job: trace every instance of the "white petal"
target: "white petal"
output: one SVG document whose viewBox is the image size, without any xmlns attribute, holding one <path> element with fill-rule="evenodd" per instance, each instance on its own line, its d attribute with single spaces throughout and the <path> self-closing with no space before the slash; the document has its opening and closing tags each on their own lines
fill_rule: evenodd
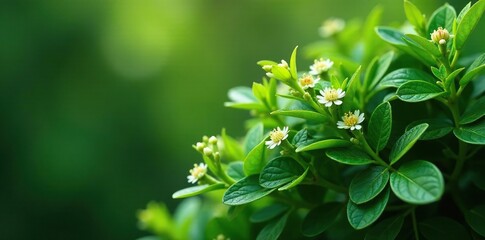
<svg viewBox="0 0 485 240">
<path fill-rule="evenodd" d="M 329 102 L 325 103 L 326 108 L 327 107 L 331 107 L 332 105 L 332 101 L 327 101 Z"/>
<path fill-rule="evenodd" d="M 265 144 L 267 146 L 271 146 L 269 145 L 273 144 L 273 141 L 269 140 L 271 141 L 266 141 Z"/>
<path fill-rule="evenodd" d="M 337 105 L 341 105 L 342 103 L 342 101 L 341 100 L 338 100 L 334 101 L 334 104 Z"/>
<path fill-rule="evenodd" d="M 355 125 L 355 129 L 359 130 L 363 127 L 361 125 Z"/>
</svg>

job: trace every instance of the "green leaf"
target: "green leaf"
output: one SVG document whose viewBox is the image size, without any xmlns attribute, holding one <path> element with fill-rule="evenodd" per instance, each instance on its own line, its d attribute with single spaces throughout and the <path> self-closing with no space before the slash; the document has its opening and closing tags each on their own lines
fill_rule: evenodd
<svg viewBox="0 0 485 240">
<path fill-rule="evenodd" d="M 392 173 L 390 177 L 390 182 L 391 188 L 397 197 L 406 202 L 413 204 L 425 204 L 437 201 L 440 199 L 444 192 L 444 182 L 443 177 L 439 169 L 433 164 L 427 161 L 418 160 L 405 163 L 395 172 Z"/>
<path fill-rule="evenodd" d="M 485 10 L 485 2 L 481 1 L 478 1 L 464 14 L 463 19 L 459 23 L 455 35 L 454 44 L 457 50 L 460 50 L 464 45 L 469 36 L 478 23 L 483 14 Z"/>
<path fill-rule="evenodd" d="M 412 68 L 402 68 L 394 71 L 386 75 L 381 81 L 379 85 L 379 87 L 391 87 L 398 88 L 403 84 L 410 81 L 416 80 L 420 80 L 425 81 L 431 83 L 435 83 L 436 81 L 432 76 L 425 72 L 421 70 Z"/>
<path fill-rule="evenodd" d="M 440 240 L 444 239 L 451 240 L 466 240 L 470 239 L 470 235 L 465 227 L 456 221 L 452 219 L 444 217 L 433 217 L 435 218 L 430 218 L 423 221 L 419 223 L 419 230 L 422 235 L 427 239 L 432 240 Z"/>
<path fill-rule="evenodd" d="M 347 208 L 347 217 L 350 224 L 353 228 L 358 230 L 366 227 L 370 225 L 376 221 L 380 216 L 383 212 L 387 204 L 389 197 L 389 188 L 388 188 L 371 201 L 363 204 L 356 204 L 350 200 L 348 201 Z"/>
<path fill-rule="evenodd" d="M 406 34 L 404 40 L 411 46 L 415 46 L 429 53 L 435 57 L 438 58 L 441 56 L 441 52 L 439 51 L 438 46 L 431 42 L 427 39 L 423 37 L 417 35 L 411 34 Z"/>
<path fill-rule="evenodd" d="M 259 180 L 261 186 L 268 188 L 275 188 L 279 187 L 296 179 L 305 171 L 293 158 L 287 157 L 278 157 L 268 162 L 261 172 Z"/>
<path fill-rule="evenodd" d="M 172 194 L 172 198 L 177 199 L 190 197 L 194 196 L 211 191 L 225 188 L 225 184 L 223 183 L 217 183 L 210 185 L 206 184 L 187 188 L 179 190 Z"/>
<path fill-rule="evenodd" d="M 458 24 L 461 22 L 464 16 L 469 10 L 471 7 L 471 2 L 469 2 L 460 12 L 458 15 L 456 20 Z"/>
<path fill-rule="evenodd" d="M 365 203 L 375 198 L 385 187 L 389 179 L 389 172 L 387 168 L 380 166 L 372 166 L 357 174 L 352 180 L 349 189 L 350 198 L 354 203 L 359 204 Z"/>
<path fill-rule="evenodd" d="M 275 219 L 265 226 L 258 235 L 256 239 L 257 240 L 272 240 L 276 239 L 280 236 L 283 231 L 287 221 L 289 214 L 290 213 L 288 213 L 279 218 Z"/>
<path fill-rule="evenodd" d="M 322 233 L 335 223 L 337 220 L 342 208 L 342 203 L 330 202 L 332 203 L 326 203 L 310 210 L 303 220 L 302 227 L 302 232 L 304 236 L 309 237 L 314 237 Z"/>
<path fill-rule="evenodd" d="M 460 126 L 459 128 L 455 128 L 453 132 L 454 132 L 455 136 L 462 141 L 471 144 L 476 144 L 481 145 L 485 144 L 485 120 L 482 120 L 480 123 L 471 125 Z"/>
<path fill-rule="evenodd" d="M 480 205 L 471 209 L 464 213 L 465 215 L 465 219 L 468 224 L 475 232 L 479 234 L 483 237 L 485 237 L 485 205 Z"/>
<path fill-rule="evenodd" d="M 369 230 L 366 235 L 365 240 L 395 240 L 400 231 L 402 227 L 404 221 L 404 217 L 401 215 L 396 215 L 398 216 L 391 217 L 382 221 L 378 223 Z"/>
<path fill-rule="evenodd" d="M 292 76 L 294 79 L 298 79 L 297 70 L 296 58 L 298 46 L 296 46 L 293 51 L 290 58 L 290 72 Z"/>
<path fill-rule="evenodd" d="M 226 107 L 245 110 L 254 110 L 262 112 L 265 112 L 266 110 L 265 106 L 260 103 L 256 102 L 248 103 L 241 103 L 229 102 L 225 102 L 224 105 Z"/>
<path fill-rule="evenodd" d="M 258 65 L 262 67 L 266 65 L 276 65 L 279 63 L 269 60 L 261 60 L 257 62 L 257 66 Z"/>
<path fill-rule="evenodd" d="M 418 140 L 424 132 L 428 127 L 429 126 L 427 123 L 423 123 L 416 126 L 412 128 L 407 131 L 397 140 L 392 149 L 389 157 L 391 165 L 398 161 Z"/>
<path fill-rule="evenodd" d="M 414 4 L 409 1 L 405 0 L 404 2 L 404 6 L 405 14 L 409 22 L 414 26 L 417 31 L 417 32 L 421 32 L 421 33 L 425 31 L 424 26 L 425 28 L 425 20 L 422 13 L 421 12 Z"/>
<path fill-rule="evenodd" d="M 250 221 L 254 223 L 259 223 L 268 221 L 279 216 L 285 212 L 289 209 L 289 206 L 281 203 L 274 203 L 259 210 L 252 214 L 250 218 Z"/>
<path fill-rule="evenodd" d="M 291 142 L 294 146 L 298 147 L 303 144 L 304 144 L 309 141 L 311 141 L 311 139 L 306 128 L 303 128 L 303 129 L 297 132 L 293 138 Z"/>
<path fill-rule="evenodd" d="M 483 54 L 481 54 L 470 66 L 465 74 L 459 82 L 461 86 L 465 86 L 472 80 L 477 76 L 484 70 L 485 70 L 485 53 Z"/>
<path fill-rule="evenodd" d="M 309 167 L 307 167 L 303 174 L 302 173 L 299 177 L 292 181 L 288 183 L 283 186 L 278 188 L 278 191 L 282 191 L 287 190 L 296 186 L 303 181 L 308 173 L 309 169 Z"/>
<path fill-rule="evenodd" d="M 399 87 L 396 93 L 399 98 L 403 101 L 408 102 L 419 102 L 431 99 L 439 96 L 445 93 L 440 87 L 435 84 L 424 81 L 415 80 L 413 81 L 409 81 L 405 83 Z"/>
<path fill-rule="evenodd" d="M 442 27 L 448 30 L 448 31 L 452 31 L 453 27 L 453 23 L 456 17 L 456 12 L 454 8 L 448 4 L 447 3 L 445 4 L 439 8 L 432 14 L 428 23 L 428 36 L 435 30 L 439 28 L 437 27 Z"/>
<path fill-rule="evenodd" d="M 263 123 L 258 123 L 251 128 L 246 135 L 243 145 L 244 145 L 244 152 L 247 154 L 264 139 L 264 128 Z"/>
<path fill-rule="evenodd" d="M 225 129 L 222 129 L 222 134 L 221 132 L 222 140 L 224 145 L 223 152 L 225 154 L 224 157 L 230 160 L 234 161 L 238 161 L 243 159 L 244 157 L 244 153 L 242 148 L 239 142 L 233 138 L 228 135 L 227 134 Z"/>
<path fill-rule="evenodd" d="M 227 174 L 232 178 L 236 180 L 239 180 L 245 177 L 246 176 L 244 172 L 244 163 L 241 161 L 236 161 L 238 162 L 233 162 L 229 163 L 227 171 Z"/>
<path fill-rule="evenodd" d="M 294 151 L 299 152 L 301 152 L 313 150 L 323 149 L 330 148 L 347 146 L 351 144 L 350 142 L 346 140 L 336 139 L 328 139 L 326 140 L 322 140 L 317 142 L 311 143 L 308 145 L 300 146 Z"/>
<path fill-rule="evenodd" d="M 240 180 L 234 184 L 229 187 L 226 191 L 223 196 L 223 203 L 229 205 L 233 206 L 245 204 L 255 201 L 271 193 L 276 189 L 271 189 L 265 188 L 259 185 L 259 175 L 251 175 Z"/>
<path fill-rule="evenodd" d="M 391 106 L 389 102 L 385 102 L 377 106 L 374 110 L 370 118 L 368 128 L 368 141 L 370 145 L 374 149 L 378 152 L 385 148 L 391 133 L 392 125 L 392 113 Z"/>
<path fill-rule="evenodd" d="M 465 68 L 459 68 L 454 71 L 447 76 L 444 82 L 445 82 L 445 89 L 450 89 L 450 86 L 453 84 L 455 84 L 455 79 L 458 74 L 462 72 Z"/>
<path fill-rule="evenodd" d="M 425 119 L 416 121 L 408 125 L 406 129 L 410 129 L 413 127 L 423 123 L 427 123 L 429 126 L 422 135 L 421 134 L 420 140 L 432 140 L 437 139 L 443 137 L 452 131 L 454 127 L 453 123 L 450 119 L 446 118 L 437 118 L 435 119 Z"/>
<path fill-rule="evenodd" d="M 356 148 L 352 147 L 348 148 L 336 148 L 330 149 L 326 151 L 326 155 L 331 159 L 344 164 L 353 165 L 364 165 L 369 164 L 374 162 L 374 160 L 364 152 Z"/>
<path fill-rule="evenodd" d="M 271 71 L 274 76 L 274 78 L 282 81 L 286 81 L 292 78 L 290 71 L 285 67 L 280 66 L 276 65 L 273 65 Z"/>
<path fill-rule="evenodd" d="M 354 99 L 357 92 L 359 92 L 361 87 L 360 74 L 360 72 L 362 68 L 363 67 L 359 66 L 350 79 L 348 83 L 344 88 L 346 90 L 346 94 L 345 99 Z M 343 111 L 346 112 L 350 111 L 351 109 L 355 109 L 356 107 L 353 101 L 344 101 L 343 105 L 342 106 Z M 322 82 L 324 81 L 319 81 Z"/>
<path fill-rule="evenodd" d="M 237 87 L 231 88 L 228 92 L 228 96 L 231 101 L 237 103 L 252 103 L 257 102 L 257 100 L 253 94 L 252 89 L 248 87 L 244 86 L 239 86 Z"/>
<path fill-rule="evenodd" d="M 428 54 L 422 51 L 416 51 L 410 48 L 407 44 L 402 38 L 406 36 L 398 30 L 387 27 L 377 27 L 376 30 L 377 34 L 385 41 L 389 43 L 400 50 L 410 55 L 424 63 L 425 65 L 430 66 L 436 64 L 436 61 Z"/>
<path fill-rule="evenodd" d="M 254 82 L 253 81 L 252 90 L 253 94 L 256 98 L 262 102 L 266 99 L 268 94 L 266 89 L 263 84 L 258 83 Z"/>
<path fill-rule="evenodd" d="M 255 147 L 250 151 L 244 160 L 244 171 L 246 175 L 250 175 L 259 173 L 264 166 L 265 164 L 264 156 L 265 154 L 265 142 L 264 140 L 261 142 Z"/>
<path fill-rule="evenodd" d="M 471 123 L 481 118 L 485 115 L 485 96 L 481 96 L 478 100 L 469 103 L 466 109 L 460 118 L 460 124 L 466 124 Z"/>
<path fill-rule="evenodd" d="M 364 80 L 364 87 L 369 91 L 375 88 L 375 87 L 379 82 L 379 80 L 383 77 L 390 65 L 393 59 L 394 55 L 395 54 L 391 51 L 390 51 L 378 58 L 376 57 L 371 63 L 368 69 L 369 69 L 366 73 Z"/>
<path fill-rule="evenodd" d="M 439 69 L 435 67 L 431 67 L 431 70 L 434 76 L 443 81 L 445 81 L 447 74 L 446 69 L 444 65 L 440 65 Z"/>
</svg>

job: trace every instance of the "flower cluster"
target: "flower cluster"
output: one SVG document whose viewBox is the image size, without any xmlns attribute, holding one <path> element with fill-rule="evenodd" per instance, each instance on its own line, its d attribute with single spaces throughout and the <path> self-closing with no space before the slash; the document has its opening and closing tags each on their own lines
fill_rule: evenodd
<svg viewBox="0 0 485 240">
<path fill-rule="evenodd" d="M 431 35 L 431 39 L 434 43 L 442 45 L 445 45 L 449 39 L 449 38 L 453 36 L 449 34 L 448 30 L 441 27 L 437 28 L 439 29 L 432 31 L 434 32 L 429 35 Z"/>
<path fill-rule="evenodd" d="M 194 167 L 189 171 L 190 173 L 191 174 L 187 176 L 188 182 L 194 184 L 205 176 L 207 172 L 207 165 L 203 163 L 199 163 L 201 164 L 194 164 Z"/>
</svg>

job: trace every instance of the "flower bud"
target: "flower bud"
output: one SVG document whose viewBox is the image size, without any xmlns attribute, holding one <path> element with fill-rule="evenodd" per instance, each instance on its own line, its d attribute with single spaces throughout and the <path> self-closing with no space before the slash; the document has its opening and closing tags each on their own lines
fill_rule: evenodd
<svg viewBox="0 0 485 240">
<path fill-rule="evenodd" d="M 206 146 L 206 144 L 202 142 L 198 142 L 197 141 L 196 146 L 197 151 L 198 151 L 202 152 L 203 150 Z"/>
<path fill-rule="evenodd" d="M 208 141 L 209 141 L 209 143 L 214 145 L 217 144 L 218 140 L 215 136 L 211 136 Z"/>
<path fill-rule="evenodd" d="M 262 69 L 267 72 L 271 72 L 272 68 L 272 65 L 265 65 L 261 67 L 263 68 Z"/>
<path fill-rule="evenodd" d="M 209 156 L 207 157 L 211 157 L 213 154 L 213 152 L 211 148 L 207 147 L 206 146 L 203 150 L 204 155 Z"/>
<path fill-rule="evenodd" d="M 440 27 L 438 29 L 433 31 L 433 33 L 431 33 L 431 38 L 433 42 L 441 45 L 445 45 L 450 37 L 450 35 L 447 29 L 442 29 L 444 28 Z"/>
<path fill-rule="evenodd" d="M 215 152 L 213 155 L 215 160 L 218 161 L 220 160 L 220 153 L 219 152 Z"/>
<path fill-rule="evenodd" d="M 204 143 L 208 143 L 209 138 L 207 136 L 203 136 L 202 140 Z"/>
</svg>

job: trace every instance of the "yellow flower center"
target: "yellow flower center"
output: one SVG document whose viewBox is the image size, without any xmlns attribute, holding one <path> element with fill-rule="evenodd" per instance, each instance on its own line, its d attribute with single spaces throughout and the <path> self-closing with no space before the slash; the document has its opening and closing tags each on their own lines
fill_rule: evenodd
<svg viewBox="0 0 485 240">
<path fill-rule="evenodd" d="M 197 165 L 198 164 L 194 164 L 194 167 L 190 172 L 193 177 L 198 178 L 202 177 L 206 172 L 205 168 L 202 167 Z"/>
<path fill-rule="evenodd" d="M 354 115 L 353 113 L 349 112 L 350 113 L 345 113 L 345 116 L 343 117 L 343 121 L 345 125 L 349 126 L 353 126 L 357 124 L 358 122 L 358 116 Z"/>
<path fill-rule="evenodd" d="M 333 89 L 328 90 L 325 94 L 325 98 L 329 101 L 333 101 L 338 100 L 338 94 L 337 90 Z"/>
<path fill-rule="evenodd" d="M 305 86 L 312 85 L 314 81 L 313 77 L 311 75 L 307 75 L 300 79 L 300 82 L 301 86 Z"/>
<path fill-rule="evenodd" d="M 276 143 L 282 141 L 285 136 L 285 134 L 281 131 L 275 130 L 270 134 L 270 138 L 272 142 Z"/>
</svg>

